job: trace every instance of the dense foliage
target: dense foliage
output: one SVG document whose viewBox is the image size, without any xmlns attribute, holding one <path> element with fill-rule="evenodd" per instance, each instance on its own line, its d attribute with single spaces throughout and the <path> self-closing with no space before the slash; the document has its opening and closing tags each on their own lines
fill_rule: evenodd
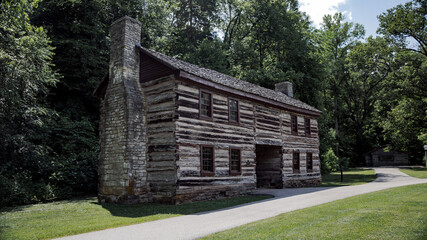
<svg viewBox="0 0 427 240">
<path fill-rule="evenodd" d="M 48 87 L 54 85 L 57 81 L 57 75 L 52 69 L 51 59 L 53 54 L 47 35 L 43 28 L 31 26 L 29 17 L 38 2 L 29 0 L 27 1 L 3 1 L 0 6 L 0 130 L 0 204 L 4 205 L 13 202 L 17 204 L 25 203 L 32 199 L 36 200 L 50 197 L 51 189 L 47 181 L 51 171 L 49 162 L 46 158 L 51 152 L 50 147 L 42 143 L 47 139 L 46 133 L 47 129 L 45 124 L 53 115 L 52 111 L 46 107 L 45 97 L 48 92 Z"/>
<path fill-rule="evenodd" d="M 291 81 L 294 85 L 295 97 L 320 109 L 323 113 L 319 120 L 320 148 L 323 172 L 336 170 L 338 164 L 355 166 L 363 164 L 363 154 L 375 147 L 384 146 L 409 152 L 411 164 L 420 164 L 423 154 L 422 145 L 427 143 L 427 109 L 426 0 L 416 0 L 394 7 L 379 16 L 381 37 L 369 37 L 365 39 L 363 26 L 346 21 L 341 13 L 325 17 L 320 28 L 316 30 L 307 15 L 300 11 L 297 0 L 134 0 L 127 1 L 107 0 L 43 0 L 26 0 L 16 1 L 6 0 L 1 2 L 0 27 L 0 205 L 18 204 L 55 199 L 96 192 L 97 177 L 98 125 L 98 101 L 91 95 L 97 83 L 108 71 L 109 26 L 114 20 L 127 15 L 142 21 L 142 45 L 163 53 L 246 80 L 268 88 L 274 88 L 274 84 L 283 81 Z"/>
</svg>

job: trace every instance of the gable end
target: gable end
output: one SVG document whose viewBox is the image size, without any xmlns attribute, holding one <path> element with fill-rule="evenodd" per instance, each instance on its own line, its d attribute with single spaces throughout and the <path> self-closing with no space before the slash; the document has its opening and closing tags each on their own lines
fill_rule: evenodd
<svg viewBox="0 0 427 240">
<path fill-rule="evenodd" d="M 143 52 L 144 51 L 140 51 L 140 82 L 142 83 L 157 79 L 163 77 L 170 75 L 174 73 L 174 69 L 173 69 L 169 67 Z"/>
</svg>

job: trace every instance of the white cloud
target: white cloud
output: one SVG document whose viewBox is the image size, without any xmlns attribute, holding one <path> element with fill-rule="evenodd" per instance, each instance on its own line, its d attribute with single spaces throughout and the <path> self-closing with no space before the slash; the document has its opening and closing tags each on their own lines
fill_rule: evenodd
<svg viewBox="0 0 427 240">
<path fill-rule="evenodd" d="M 351 22 L 353 20 L 352 13 L 351 11 L 344 11 L 342 12 L 345 17 L 346 15 L 346 19 L 347 17 Z"/>
<path fill-rule="evenodd" d="M 323 21 L 323 16 L 327 14 L 333 15 L 334 14 L 339 11 L 338 10 L 338 6 L 341 4 L 345 4 L 347 0 L 300 0 L 300 10 L 306 12 L 317 27 L 319 27 L 321 22 Z M 349 12 L 345 11 L 345 14 L 351 21 L 352 17 L 351 12 Z"/>
</svg>

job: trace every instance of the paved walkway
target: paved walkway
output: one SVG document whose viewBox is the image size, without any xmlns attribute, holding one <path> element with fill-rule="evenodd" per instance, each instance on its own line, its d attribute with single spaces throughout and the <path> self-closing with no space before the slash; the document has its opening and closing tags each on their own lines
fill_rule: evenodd
<svg viewBox="0 0 427 240">
<path fill-rule="evenodd" d="M 332 188 L 306 188 L 284 189 L 261 189 L 256 191 L 256 193 L 263 194 L 270 194 L 275 196 L 275 198 L 247 204 L 221 210 L 188 215 L 123 227 L 115 228 L 67 237 L 60 239 L 93 240 L 98 239 L 106 240 L 110 239 L 114 240 L 125 239 L 129 240 L 138 239 L 145 239 L 149 240 L 162 239 L 194 239 L 259 220 L 269 218 L 284 213 L 325 203 L 358 195 L 390 188 L 421 183 L 427 183 L 427 179 L 419 179 L 411 177 L 401 172 L 395 168 L 375 168 L 377 175 L 377 179 L 373 182 L 361 185 Z"/>
</svg>

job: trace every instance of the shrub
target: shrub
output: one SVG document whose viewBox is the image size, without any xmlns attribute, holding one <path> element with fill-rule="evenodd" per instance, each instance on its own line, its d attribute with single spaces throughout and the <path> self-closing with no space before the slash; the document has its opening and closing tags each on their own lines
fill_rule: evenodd
<svg viewBox="0 0 427 240">
<path fill-rule="evenodd" d="M 322 156 L 321 161 L 321 170 L 322 174 L 325 174 L 339 170 L 339 162 L 340 162 L 338 158 L 333 151 L 332 148 L 330 148 L 327 153 Z"/>
</svg>

